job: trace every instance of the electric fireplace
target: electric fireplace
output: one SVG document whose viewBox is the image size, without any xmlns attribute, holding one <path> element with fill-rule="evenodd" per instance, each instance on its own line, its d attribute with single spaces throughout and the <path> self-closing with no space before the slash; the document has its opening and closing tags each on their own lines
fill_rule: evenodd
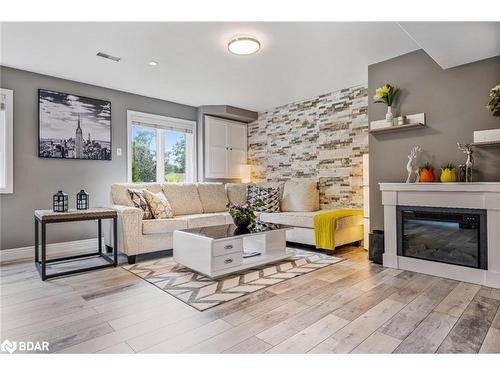
<svg viewBox="0 0 500 375">
<path fill-rule="evenodd" d="M 474 268 L 487 270 L 487 219 L 486 210 L 480 209 L 466 209 L 413 206 L 397 206 L 397 255 L 401 256 Z"/>
</svg>

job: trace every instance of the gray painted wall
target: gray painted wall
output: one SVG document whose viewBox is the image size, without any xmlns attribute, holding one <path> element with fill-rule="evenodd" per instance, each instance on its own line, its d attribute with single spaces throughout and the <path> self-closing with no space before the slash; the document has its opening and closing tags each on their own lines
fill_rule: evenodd
<svg viewBox="0 0 500 375">
<path fill-rule="evenodd" d="M 424 152 L 420 159 L 422 163 L 429 159 L 438 168 L 447 162 L 464 163 L 464 154 L 457 149 L 456 142 L 472 143 L 474 130 L 482 130 L 500 127 L 500 118 L 492 116 L 485 106 L 488 101 L 489 90 L 500 82 L 500 56 L 454 68 L 444 70 L 435 63 L 422 49 L 411 53 L 369 66 L 368 71 L 369 98 L 373 96 L 376 88 L 389 83 L 401 88 L 397 113 L 410 114 L 425 112 L 428 128 L 375 135 L 370 135 L 369 142 L 370 166 L 370 201 L 371 229 L 383 229 L 383 213 L 378 182 L 405 182 L 407 157 L 412 146 L 419 145 L 423 148 Z M 478 173 L 475 177 L 478 181 L 500 181 L 500 147 L 494 148 L 476 148 L 475 167 Z M 369 99 L 369 121 L 384 119 L 386 106 L 382 104 L 375 104 Z"/>
<path fill-rule="evenodd" d="M 32 73 L 0 66 L 0 87 L 14 90 L 14 194 L 0 194 L 0 249 L 7 249 L 33 245 L 33 211 L 38 208 L 50 208 L 53 193 L 60 189 L 70 194 L 70 206 L 75 206 L 75 194 L 83 187 L 89 192 L 91 204 L 95 206 L 109 204 L 109 186 L 114 182 L 126 181 L 127 172 L 126 159 L 126 110 L 133 110 L 196 121 L 197 109 L 193 107 L 104 88 Z M 37 93 L 38 88 L 43 88 L 111 101 L 112 107 L 112 140 L 113 152 L 112 161 L 69 160 L 43 159 L 37 157 L 38 102 Z M 94 223 L 72 223 L 49 226 L 48 243 L 94 238 L 96 236 Z M 117 147 L 122 148 L 122 157 L 115 156 Z"/>
</svg>

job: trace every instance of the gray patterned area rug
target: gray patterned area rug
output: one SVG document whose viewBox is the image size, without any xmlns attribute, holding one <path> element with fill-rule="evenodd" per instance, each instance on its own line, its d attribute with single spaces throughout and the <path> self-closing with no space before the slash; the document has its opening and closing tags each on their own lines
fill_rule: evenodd
<svg viewBox="0 0 500 375">
<path fill-rule="evenodd" d="M 285 260 L 232 274 L 216 279 L 211 279 L 176 263 L 172 257 L 150 260 L 131 265 L 122 265 L 123 268 L 131 272 L 196 309 L 202 311 L 284 281 L 342 261 L 344 259 L 308 251 L 288 248 L 287 250 L 295 252 L 293 256 Z"/>
</svg>

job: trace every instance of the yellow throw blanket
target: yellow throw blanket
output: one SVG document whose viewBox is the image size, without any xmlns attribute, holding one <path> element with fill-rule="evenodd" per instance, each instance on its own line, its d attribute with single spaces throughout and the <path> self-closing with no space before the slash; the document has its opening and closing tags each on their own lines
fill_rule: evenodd
<svg viewBox="0 0 500 375">
<path fill-rule="evenodd" d="M 356 215 L 363 216 L 363 210 L 351 209 L 342 209 L 338 210 L 330 211 L 318 214 L 314 218 L 315 247 L 330 250 L 335 250 L 335 237 L 336 221 L 341 218 Z"/>
</svg>

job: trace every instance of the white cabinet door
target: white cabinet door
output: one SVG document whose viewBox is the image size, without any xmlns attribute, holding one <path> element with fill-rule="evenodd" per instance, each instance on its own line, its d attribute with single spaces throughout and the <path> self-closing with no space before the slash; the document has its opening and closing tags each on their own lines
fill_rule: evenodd
<svg viewBox="0 0 500 375">
<path fill-rule="evenodd" d="M 205 116 L 205 177 L 210 178 L 241 178 L 240 165 L 247 163 L 247 127 L 246 123 L 229 120 L 209 116 Z"/>
<path fill-rule="evenodd" d="M 206 132 L 205 130 L 205 173 L 207 178 L 225 178 L 228 173 L 228 156 L 229 152 L 227 144 L 228 143 L 227 136 L 227 125 L 223 120 L 207 116 L 205 119 Z"/>
<path fill-rule="evenodd" d="M 240 164 L 247 164 L 247 125 L 243 123 L 233 123 L 228 126 L 228 135 L 229 157 L 229 178 L 241 178 L 241 173 Z"/>
</svg>

